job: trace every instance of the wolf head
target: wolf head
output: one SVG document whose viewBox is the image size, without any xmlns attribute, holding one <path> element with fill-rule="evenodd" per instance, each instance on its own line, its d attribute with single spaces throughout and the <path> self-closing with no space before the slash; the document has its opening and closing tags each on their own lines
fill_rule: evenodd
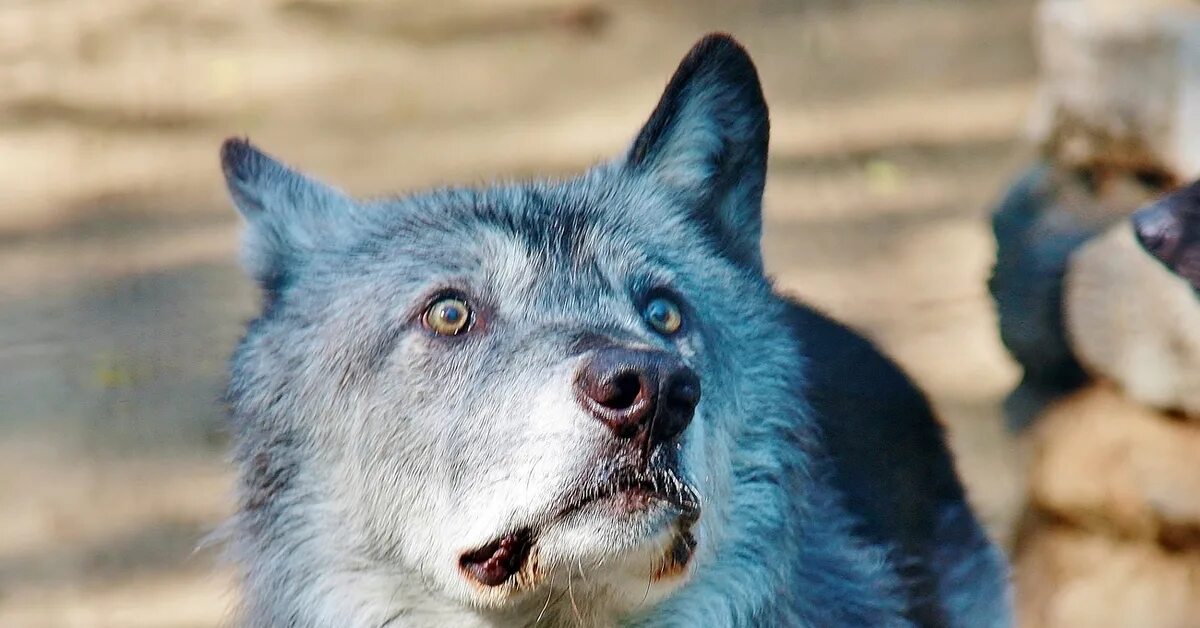
<svg viewBox="0 0 1200 628">
<path fill-rule="evenodd" d="M 234 354 L 229 392 L 242 480 L 238 551 L 244 554 L 250 611 L 267 617 L 273 603 L 354 581 L 358 596 L 371 590 L 403 607 L 415 591 L 485 613 L 545 604 L 557 592 L 626 611 L 662 598 L 700 568 L 727 521 L 733 440 L 753 414 L 749 388 L 780 377 L 781 350 L 764 341 L 779 324 L 778 307 L 761 270 L 761 205 L 768 141 L 768 114 L 755 69 L 745 51 L 728 36 L 712 35 L 699 42 L 682 63 L 627 153 L 570 180 L 429 192 L 392 200 L 360 201 L 272 159 L 241 139 L 226 142 L 221 160 L 233 200 L 246 220 L 243 263 L 264 291 L 264 307 Z"/>
</svg>

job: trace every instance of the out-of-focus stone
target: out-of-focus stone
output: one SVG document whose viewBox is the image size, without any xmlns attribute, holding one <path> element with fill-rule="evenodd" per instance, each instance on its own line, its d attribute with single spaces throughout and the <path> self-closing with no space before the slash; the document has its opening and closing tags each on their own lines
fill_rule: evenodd
<svg viewBox="0 0 1200 628">
<path fill-rule="evenodd" d="M 1125 219 L 1135 208 L 1154 199 L 1163 191 L 1144 184 L 1132 176 L 1111 175 L 1100 182 L 1052 162 L 1040 162 L 1026 171 L 1010 188 L 991 217 L 996 243 L 996 260 L 988 287 L 996 305 L 1001 340 L 1024 371 L 1021 383 L 1005 400 L 1005 412 L 1009 425 L 1016 431 L 1033 422 L 1046 404 L 1082 385 L 1088 378 L 1067 338 L 1063 309 L 1063 287 L 1069 261 L 1078 248 Z"/>
<path fill-rule="evenodd" d="M 1172 419 L 1129 399 L 1110 385 L 1094 385 L 1051 406 L 1030 434 L 1033 450 L 1029 479 L 1031 503 L 1034 509 L 1093 533 L 1173 546 L 1195 542 L 1200 548 L 1200 431 L 1193 423 Z"/>
<path fill-rule="evenodd" d="M 1168 175 L 1178 179 L 1191 179 L 1200 173 L 1200 5 L 1188 0 L 1043 0 L 1037 15 L 1037 40 L 1041 74 L 1040 93 L 1031 124 L 1031 134 L 1049 158 L 1064 166 L 1093 167 L 1100 164 L 1127 171 L 1140 171 L 1151 177 Z"/>
<path fill-rule="evenodd" d="M 1154 544 L 1124 541 L 1113 537 L 1088 533 L 1075 528 L 1042 522 L 1034 535 L 1024 536 L 1018 549 L 1014 571 L 1017 588 L 1018 624 L 1024 628 L 1078 627 L 1097 628 L 1181 628 L 1200 625 L 1200 553 L 1168 551 Z"/>
<path fill-rule="evenodd" d="M 1068 340 L 1074 354 L 1090 373 L 1114 381 L 1135 401 L 1164 411 L 1180 411 L 1193 418 L 1200 418 L 1200 298 L 1187 281 L 1167 269 L 1137 243 L 1131 222 L 1125 220 L 1101 236 L 1088 242 L 1073 255 L 1065 280 L 1064 297 L 1064 316 Z M 1195 471 L 1200 481 L 1200 465 Z"/>
</svg>

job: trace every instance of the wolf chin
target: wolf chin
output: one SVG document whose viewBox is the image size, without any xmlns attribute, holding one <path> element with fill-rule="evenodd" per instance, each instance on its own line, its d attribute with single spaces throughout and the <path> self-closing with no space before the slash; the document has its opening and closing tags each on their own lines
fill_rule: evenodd
<svg viewBox="0 0 1200 628">
<path fill-rule="evenodd" d="M 752 61 L 732 37 L 712 34 L 689 52 L 627 152 L 568 180 L 438 190 L 397 199 L 361 201 L 295 171 L 238 139 L 225 143 L 221 159 L 233 200 L 247 222 L 242 261 L 263 291 L 263 307 L 232 356 L 229 392 L 240 510 L 227 529 L 243 592 L 237 622 L 247 626 L 1001 626 L 1009 622 L 1005 563 L 972 516 L 929 403 L 900 370 L 860 336 L 775 292 L 763 269 L 759 240 L 768 142 L 768 111 Z"/>
</svg>

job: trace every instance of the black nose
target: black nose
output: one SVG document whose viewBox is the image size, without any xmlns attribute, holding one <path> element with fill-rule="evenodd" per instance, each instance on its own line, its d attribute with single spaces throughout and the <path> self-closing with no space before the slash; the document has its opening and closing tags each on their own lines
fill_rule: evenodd
<svg viewBox="0 0 1200 628">
<path fill-rule="evenodd" d="M 587 411 L 610 428 L 618 437 L 627 439 L 644 438 L 652 446 L 669 440 L 679 435 L 690 423 L 701 394 L 700 381 L 695 372 L 676 357 L 664 352 L 613 348 L 595 350 L 577 373 L 575 385 L 578 400 Z"/>
<path fill-rule="evenodd" d="M 1191 283 L 1193 289 L 1200 290 L 1200 183 L 1194 183 L 1164 197 L 1150 206 L 1137 210 L 1132 217 L 1135 233 L 1141 246 L 1171 271 Z"/>
</svg>

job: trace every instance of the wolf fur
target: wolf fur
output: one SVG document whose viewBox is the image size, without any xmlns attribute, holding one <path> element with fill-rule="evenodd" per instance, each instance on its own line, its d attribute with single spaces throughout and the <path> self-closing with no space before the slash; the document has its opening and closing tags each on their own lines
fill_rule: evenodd
<svg viewBox="0 0 1200 628">
<path fill-rule="evenodd" d="M 244 265 L 263 290 L 263 306 L 232 357 L 229 391 L 241 506 L 228 531 L 243 585 L 238 621 L 245 626 L 1007 626 L 1007 567 L 971 513 L 929 404 L 903 373 L 861 336 L 774 291 L 764 272 L 759 242 L 768 139 L 768 112 L 754 66 L 743 49 L 727 35 L 703 38 L 683 61 L 628 153 L 568 180 L 438 190 L 395 199 L 360 201 L 280 164 L 241 139 L 226 142 L 221 160 L 233 200 L 245 218 Z M 570 393 L 574 374 L 593 351 L 614 345 L 673 355 L 699 374 L 703 392 L 687 430 L 651 453 L 678 456 L 678 478 L 699 496 L 700 512 L 690 531 L 694 549 L 675 573 L 662 573 L 683 523 L 663 507 L 618 519 L 603 512 L 558 521 L 549 515 L 582 484 L 622 461 L 609 430 L 585 413 Z M 481 586 L 459 568 L 466 555 L 519 529 L 529 552 L 519 572 L 497 586 Z M 417 323 L 431 298 L 448 289 L 469 297 L 479 320 L 462 337 L 437 337 Z M 640 304 L 653 294 L 670 294 L 686 320 L 676 336 L 657 335 L 639 315 Z"/>
</svg>

